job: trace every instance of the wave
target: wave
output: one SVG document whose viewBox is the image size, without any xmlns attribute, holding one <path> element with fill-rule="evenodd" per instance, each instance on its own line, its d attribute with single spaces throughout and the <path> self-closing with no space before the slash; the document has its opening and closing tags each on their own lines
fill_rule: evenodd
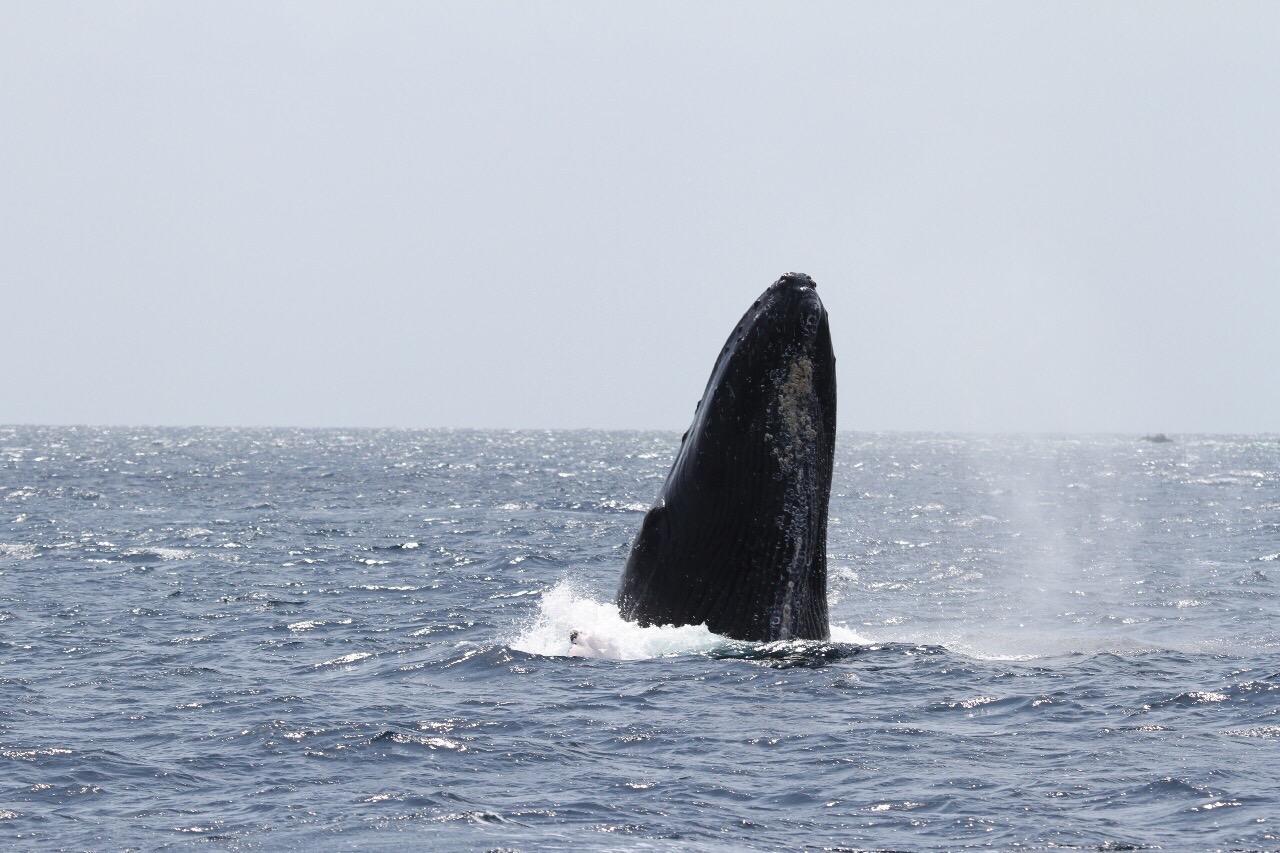
<svg viewBox="0 0 1280 853">
<path fill-rule="evenodd" d="M 190 550 L 170 547 L 135 547 L 126 549 L 120 552 L 120 556 L 127 560 L 134 562 L 146 562 L 156 560 L 166 561 L 171 560 L 182 560 L 191 558 L 194 552 Z"/>
</svg>

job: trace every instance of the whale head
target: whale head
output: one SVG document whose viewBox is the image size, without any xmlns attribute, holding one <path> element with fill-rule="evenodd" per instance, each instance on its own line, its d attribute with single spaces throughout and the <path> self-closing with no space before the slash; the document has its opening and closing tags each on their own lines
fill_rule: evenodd
<svg viewBox="0 0 1280 853">
<path fill-rule="evenodd" d="M 774 282 L 748 309 L 721 350 L 685 441 L 694 436 L 700 454 L 738 459 L 745 450 L 769 449 L 781 459 L 792 460 L 816 447 L 824 425 L 818 421 L 829 420 L 833 433 L 835 412 L 835 365 L 827 314 L 812 278 L 802 273 L 787 273 Z"/>
</svg>

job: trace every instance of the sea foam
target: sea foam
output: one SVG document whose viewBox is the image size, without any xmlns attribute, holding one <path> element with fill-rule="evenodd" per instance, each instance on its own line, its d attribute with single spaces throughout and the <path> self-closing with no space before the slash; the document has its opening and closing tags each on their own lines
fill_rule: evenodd
<svg viewBox="0 0 1280 853">
<path fill-rule="evenodd" d="M 615 603 L 598 601 L 566 579 L 542 594 L 537 617 L 508 645 L 515 650 L 548 656 L 635 660 L 709 652 L 740 642 L 714 633 L 704 625 L 668 626 L 645 626 L 623 619 Z M 867 639 L 843 625 L 831 625 L 831 640 L 836 643 L 867 644 Z"/>
</svg>

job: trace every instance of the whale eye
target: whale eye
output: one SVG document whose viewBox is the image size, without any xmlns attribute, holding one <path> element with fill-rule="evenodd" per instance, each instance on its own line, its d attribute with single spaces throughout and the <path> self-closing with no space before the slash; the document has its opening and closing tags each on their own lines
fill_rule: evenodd
<svg viewBox="0 0 1280 853">
<path fill-rule="evenodd" d="M 805 315 L 802 321 L 802 329 L 805 334 L 813 334 L 816 330 L 818 323 L 818 316 L 816 312 L 812 312 Z"/>
</svg>

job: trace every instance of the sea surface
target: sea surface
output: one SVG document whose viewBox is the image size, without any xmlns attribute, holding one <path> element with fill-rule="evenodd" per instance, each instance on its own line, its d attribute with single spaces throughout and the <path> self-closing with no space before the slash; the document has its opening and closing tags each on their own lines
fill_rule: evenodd
<svg viewBox="0 0 1280 853">
<path fill-rule="evenodd" d="M 676 433 L 0 427 L 0 848 L 529 849 L 599 850 L 884 849 L 1280 849 L 1280 436 L 1179 436 L 1163 445 L 1128 436 L 984 436 L 844 433 L 838 437 L 829 536 L 833 641 L 750 644 L 728 641 L 697 627 L 643 629 L 620 620 L 611 599 L 632 538 L 679 445 Z"/>
</svg>

